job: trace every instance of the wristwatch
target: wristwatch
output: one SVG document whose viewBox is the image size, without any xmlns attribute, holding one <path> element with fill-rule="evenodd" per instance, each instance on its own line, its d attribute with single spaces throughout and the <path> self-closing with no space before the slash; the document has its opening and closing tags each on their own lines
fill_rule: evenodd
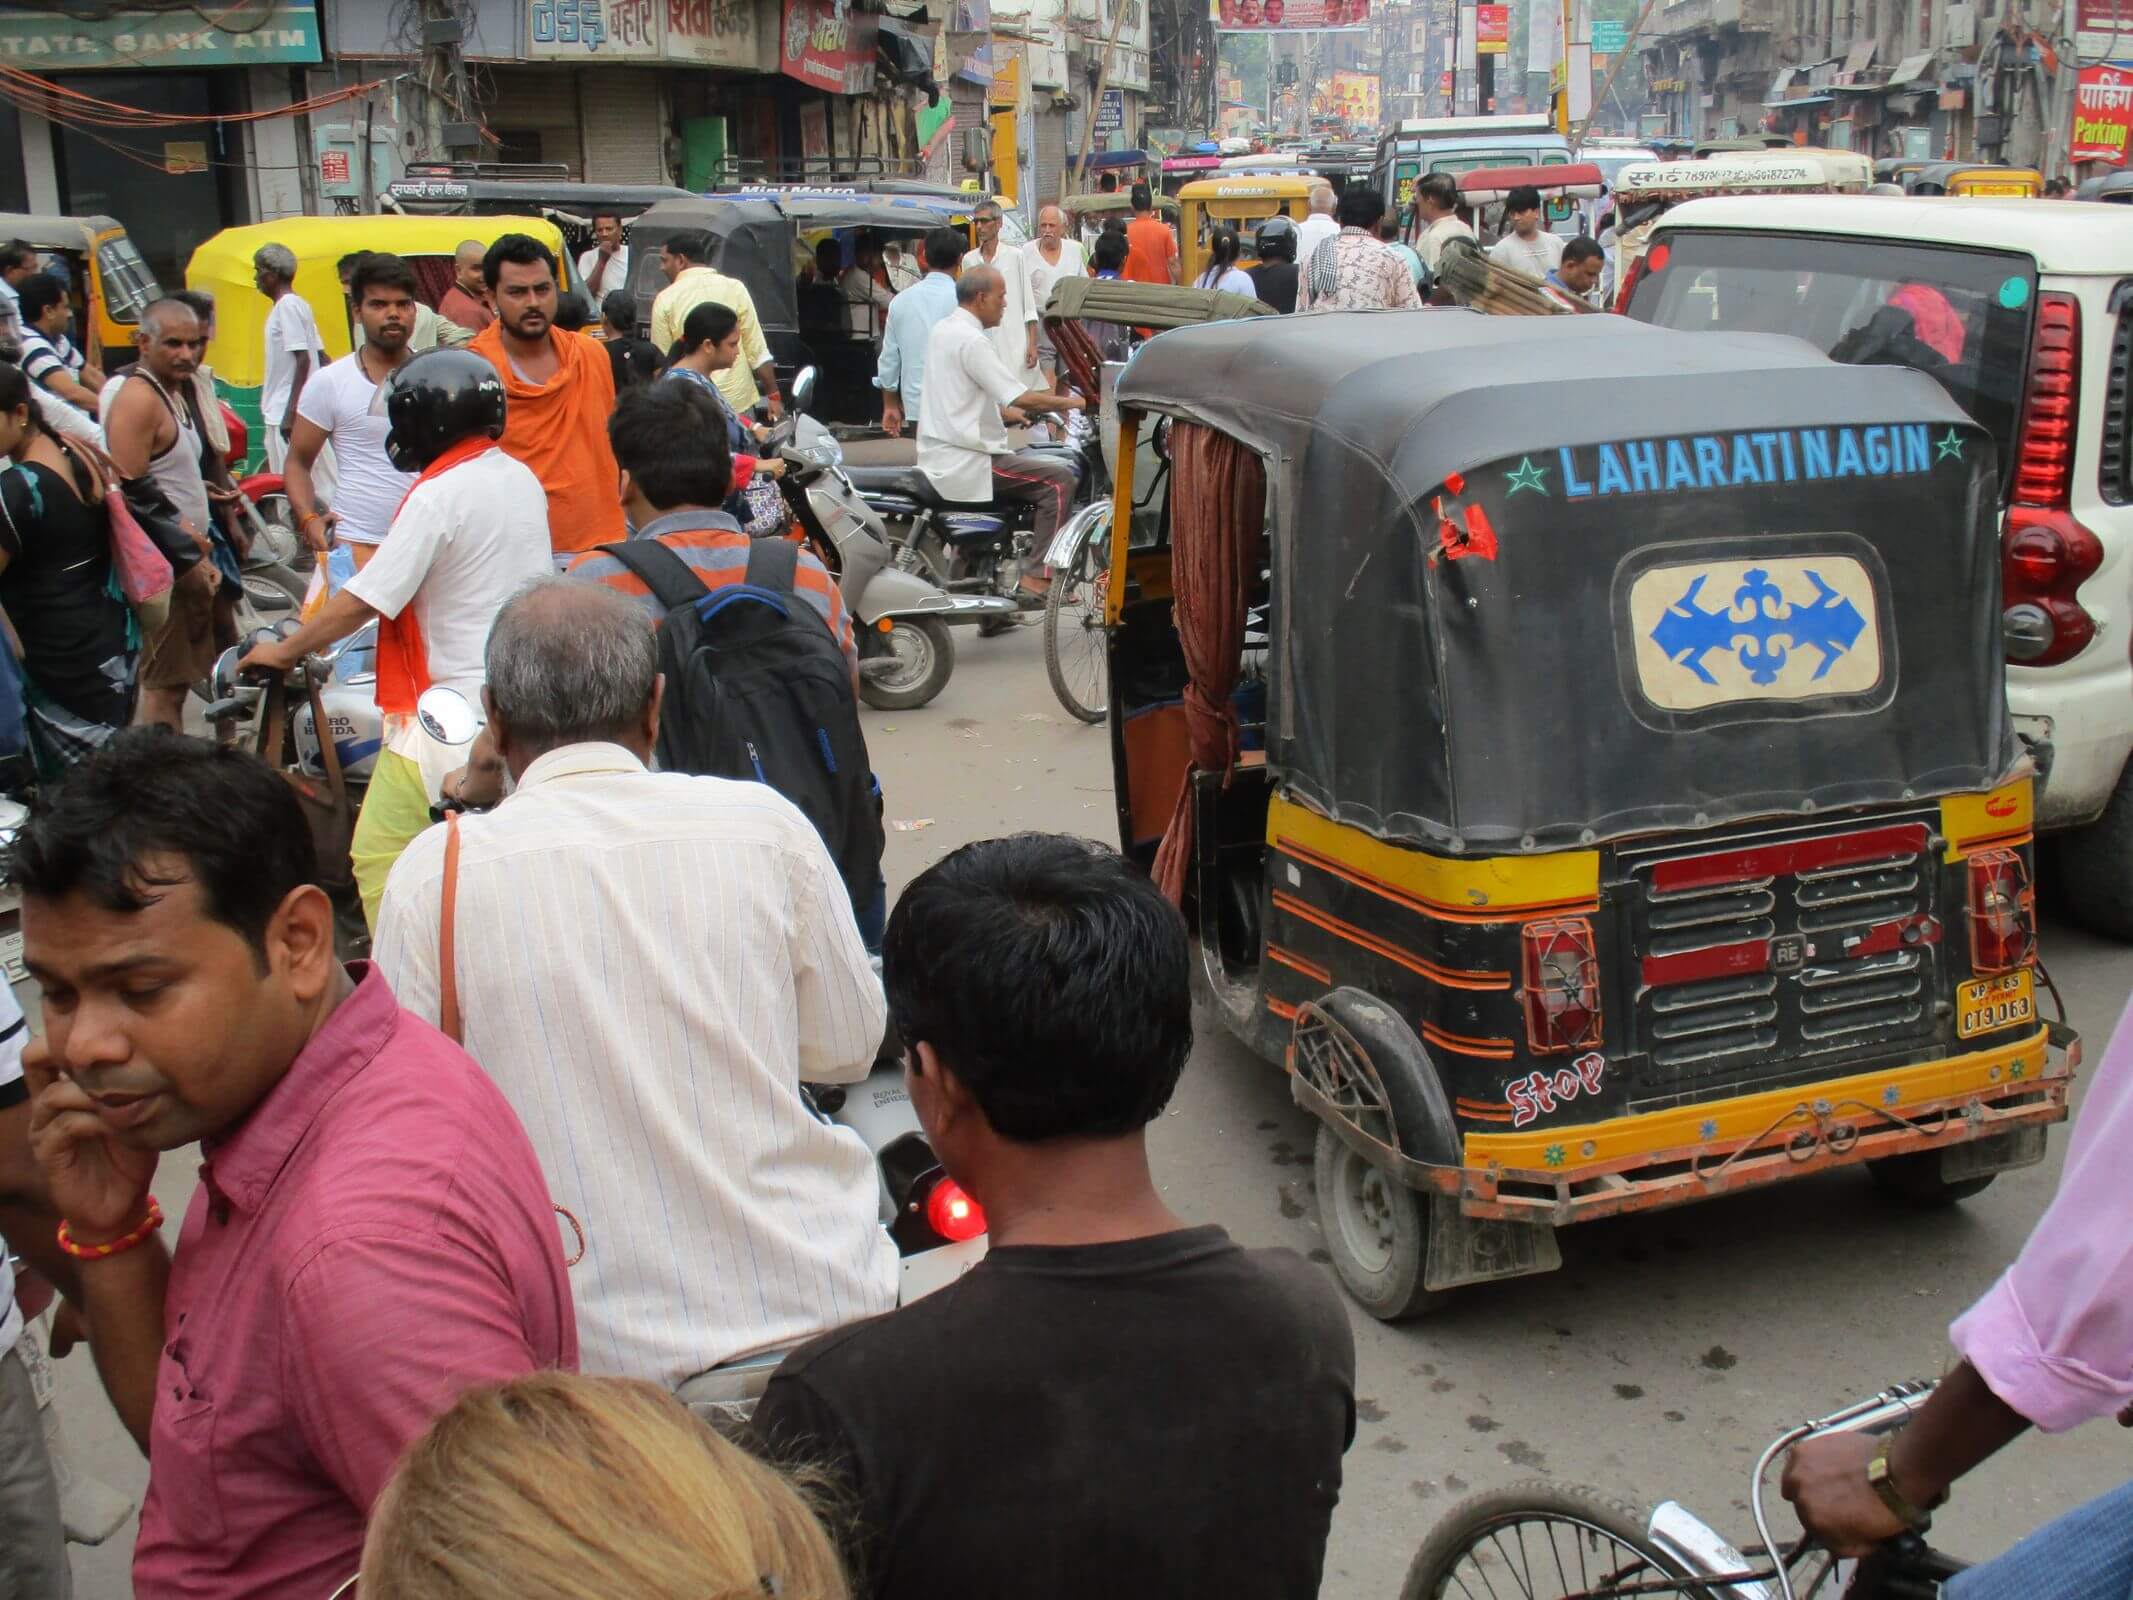
<svg viewBox="0 0 2133 1600">
<path fill-rule="evenodd" d="M 1929 1530 L 1932 1522 L 1931 1509 L 1921 1509 L 1910 1502 L 1893 1481 L 1890 1460 L 1899 1432 L 1885 1439 L 1878 1452 L 1867 1465 L 1866 1474 L 1868 1483 L 1890 1512 L 1913 1533 L 1922 1534 Z M 1944 1493 L 1934 1503 L 1934 1509 L 1946 1501 Z"/>
</svg>

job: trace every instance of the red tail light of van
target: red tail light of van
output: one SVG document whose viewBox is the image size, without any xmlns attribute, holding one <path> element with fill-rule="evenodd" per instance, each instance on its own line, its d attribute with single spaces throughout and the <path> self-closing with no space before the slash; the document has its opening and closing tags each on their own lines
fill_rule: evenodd
<svg viewBox="0 0 2133 1600">
<path fill-rule="evenodd" d="M 2080 382 L 2078 302 L 2070 294 L 2048 291 L 2039 295 L 2021 425 L 2013 464 L 2012 499 L 2003 534 L 2003 642 L 2009 662 L 2046 667 L 2072 658 L 2088 645 L 2095 633 L 2095 621 L 2077 601 L 2078 588 L 2101 565 L 2101 541 L 2070 513 Z"/>
</svg>

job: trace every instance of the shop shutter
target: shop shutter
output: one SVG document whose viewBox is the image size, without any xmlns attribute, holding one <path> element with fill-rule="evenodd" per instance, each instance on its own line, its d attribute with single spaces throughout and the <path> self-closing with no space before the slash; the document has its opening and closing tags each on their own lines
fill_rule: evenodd
<svg viewBox="0 0 2133 1600">
<path fill-rule="evenodd" d="M 1053 109 L 1048 103 L 1048 92 L 1041 97 L 1037 117 L 1035 160 L 1037 168 L 1036 204 L 1056 202 L 1062 194 L 1066 161 L 1071 153 L 1067 140 L 1069 116 L 1066 111 Z"/>
<path fill-rule="evenodd" d="M 585 68 L 578 73 L 587 181 L 613 183 L 664 183 L 669 181 L 664 146 L 668 132 L 663 75 L 653 68 Z"/>
<path fill-rule="evenodd" d="M 492 91 L 484 98 L 483 111 L 487 125 L 506 138 L 506 149 L 502 159 L 565 163 L 575 179 L 584 175 L 576 76 L 565 67 L 511 65 L 494 67 L 485 73 Z"/>
</svg>

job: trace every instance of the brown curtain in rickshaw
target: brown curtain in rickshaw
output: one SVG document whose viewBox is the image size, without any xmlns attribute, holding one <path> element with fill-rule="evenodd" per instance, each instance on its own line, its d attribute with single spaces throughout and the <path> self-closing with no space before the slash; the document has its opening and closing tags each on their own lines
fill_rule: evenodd
<svg viewBox="0 0 2133 1600">
<path fill-rule="evenodd" d="M 1155 859 L 1154 881 L 1173 904 L 1180 904 L 1194 847 L 1194 772 L 1221 773 L 1226 788 L 1238 757 L 1238 719 L 1233 700 L 1239 678 L 1247 598 L 1263 556 L 1266 490 L 1264 469 L 1257 455 L 1229 435 L 1201 425 L 1178 423 L 1170 428 L 1172 557 L 1171 571 L 1176 629 L 1190 677 L 1183 693 L 1191 760 L 1175 809 Z"/>
</svg>

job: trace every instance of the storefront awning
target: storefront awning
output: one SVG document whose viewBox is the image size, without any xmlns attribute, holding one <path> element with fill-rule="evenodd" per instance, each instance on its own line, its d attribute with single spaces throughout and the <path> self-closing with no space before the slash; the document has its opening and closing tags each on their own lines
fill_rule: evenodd
<svg viewBox="0 0 2133 1600">
<path fill-rule="evenodd" d="M 1793 98 L 1764 102 L 1765 109 L 1783 111 L 1831 103 L 1835 98 L 1833 94 L 1823 93 Z"/>
<path fill-rule="evenodd" d="M 1902 58 L 1885 87 L 1889 92 L 1898 92 L 1914 82 L 1929 76 L 1934 58 L 1934 52 L 1928 51 L 1914 54 Z"/>
<path fill-rule="evenodd" d="M 1771 85 L 1765 104 L 1770 105 L 1782 102 L 1796 75 L 1797 69 L 1788 67 L 1780 70 Z"/>
</svg>

